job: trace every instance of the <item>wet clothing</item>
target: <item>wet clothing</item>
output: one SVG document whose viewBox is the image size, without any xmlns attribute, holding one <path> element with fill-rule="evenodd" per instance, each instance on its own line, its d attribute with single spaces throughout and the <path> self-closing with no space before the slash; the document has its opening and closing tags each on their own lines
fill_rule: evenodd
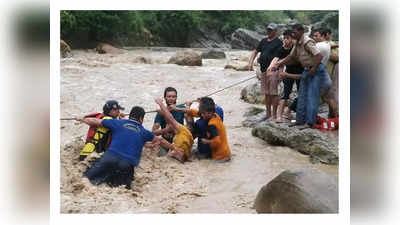
<svg viewBox="0 0 400 225">
<path fill-rule="evenodd" d="M 261 72 L 266 72 L 266 71 L 269 66 L 271 62 L 277 55 L 279 50 L 282 45 L 282 41 L 277 37 L 276 38 L 268 42 L 268 38 L 263 38 L 259 43 L 256 49 L 257 52 L 261 52 L 261 54 L 259 58 L 258 57 L 258 61 L 260 65 Z"/>
<path fill-rule="evenodd" d="M 217 113 L 214 113 L 214 117 L 210 119 L 207 124 L 207 134 L 208 138 L 206 139 L 211 139 L 211 143 L 209 144 L 211 151 L 212 159 L 217 160 L 226 159 L 230 158 L 231 154 L 228 143 L 226 131 L 221 118 Z M 190 109 L 192 110 L 189 110 L 188 115 L 194 117 L 199 117 L 198 111 L 194 109 Z"/>
<path fill-rule="evenodd" d="M 143 127 L 139 122 L 132 120 L 124 120 L 110 119 L 108 120 L 102 120 L 102 125 L 105 127 L 110 129 L 113 135 L 113 140 L 110 146 L 101 159 L 92 166 L 84 175 L 88 177 L 92 184 L 99 184 L 105 182 L 112 186 L 125 185 L 129 188 L 133 177 L 133 167 L 139 164 L 143 147 L 145 143 L 154 139 L 154 134 Z"/>
<path fill-rule="evenodd" d="M 107 151 L 98 161 L 94 163 L 92 167 L 90 167 L 84 175 L 89 179 L 92 184 L 97 185 L 102 183 L 106 183 L 112 187 L 116 187 L 122 185 L 126 185 L 126 188 L 130 189 L 132 180 L 134 180 L 134 166 L 130 164 L 127 160 L 123 159 L 111 152 Z"/>
<path fill-rule="evenodd" d="M 208 121 L 205 120 L 201 118 L 197 120 L 196 121 L 194 125 L 194 132 L 198 138 L 198 145 L 197 147 L 198 153 L 201 157 L 202 158 L 211 158 L 211 150 L 210 145 L 202 143 L 201 138 L 208 138 L 207 135 Z M 223 123 L 224 118 L 224 114 L 223 110 L 220 106 L 216 106 L 215 112 L 216 110 L 216 112 L 220 117 Z"/>
<path fill-rule="evenodd" d="M 174 119 L 179 123 L 183 125 L 184 123 L 184 112 L 178 111 L 171 111 L 171 113 Z M 163 116 L 157 113 L 155 119 L 154 118 L 154 123 L 159 123 L 162 129 L 164 129 L 166 126 L 166 121 Z M 177 108 L 185 108 L 184 104 L 180 104 L 182 105 L 177 105 Z"/>
<path fill-rule="evenodd" d="M 191 149 L 193 145 L 194 141 L 193 137 L 189 129 L 182 125 L 179 125 L 178 133 L 176 134 L 175 135 L 173 139 L 173 145 L 180 149 L 181 150 L 183 150 L 184 154 L 188 160 L 189 156 L 190 158 Z"/>
<path fill-rule="evenodd" d="M 120 120 L 113 119 L 109 120 L 102 120 L 102 125 L 110 129 L 113 135 L 113 140 L 108 150 L 125 159 L 130 163 L 135 166 L 139 164 L 143 147 L 145 142 L 152 141 L 154 137 L 154 134 L 146 129 L 138 122 L 134 120 Z"/>
<path fill-rule="evenodd" d="M 85 159 L 88 155 L 95 151 L 99 153 L 105 152 L 106 150 L 109 146 L 111 142 L 111 133 L 108 128 L 104 128 L 106 127 L 100 125 L 100 126 L 97 127 L 93 126 L 90 127 L 87 135 L 86 142 L 82 150 L 81 149 L 79 160 L 81 161 Z M 104 115 L 103 113 L 95 113 L 84 116 L 86 117 L 95 117 L 101 119 L 113 119 L 113 117 Z"/>
</svg>

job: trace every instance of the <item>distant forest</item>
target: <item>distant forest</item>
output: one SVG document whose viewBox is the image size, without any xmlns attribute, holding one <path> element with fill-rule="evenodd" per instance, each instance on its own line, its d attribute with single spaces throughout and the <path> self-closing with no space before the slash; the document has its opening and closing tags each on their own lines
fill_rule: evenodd
<svg viewBox="0 0 400 225">
<path fill-rule="evenodd" d="M 288 11 L 284 10 L 280 11 L 92 11 L 77 10 L 71 11 L 67 11 L 61 11 L 61 38 L 67 39 L 73 37 L 79 36 L 83 32 L 87 34 L 89 41 L 101 41 L 114 40 L 119 37 L 129 37 L 138 40 L 146 40 L 151 33 L 151 37 L 155 42 L 163 40 L 174 40 L 179 43 L 184 43 L 191 32 L 202 29 L 211 30 L 223 36 L 231 34 L 238 28 L 254 29 L 255 25 L 265 25 L 271 22 L 278 23 L 286 23 L 293 21 L 305 24 L 312 24 L 322 20 L 327 13 L 336 13 L 337 15 L 329 18 L 328 22 L 333 27 L 338 27 L 338 11 Z"/>
</svg>

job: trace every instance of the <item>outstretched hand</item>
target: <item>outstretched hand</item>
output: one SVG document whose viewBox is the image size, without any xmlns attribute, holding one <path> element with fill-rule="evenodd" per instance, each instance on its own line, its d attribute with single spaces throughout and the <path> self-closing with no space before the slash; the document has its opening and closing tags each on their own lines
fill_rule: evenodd
<svg viewBox="0 0 400 225">
<path fill-rule="evenodd" d="M 156 97 L 155 102 L 159 105 L 163 104 L 163 99 L 161 98 L 157 98 Z"/>
</svg>

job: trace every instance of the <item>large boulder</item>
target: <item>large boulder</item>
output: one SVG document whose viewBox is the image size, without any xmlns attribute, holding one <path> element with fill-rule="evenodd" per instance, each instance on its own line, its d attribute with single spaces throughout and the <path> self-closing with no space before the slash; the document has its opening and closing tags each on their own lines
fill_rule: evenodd
<svg viewBox="0 0 400 225">
<path fill-rule="evenodd" d="M 109 44 L 100 42 L 97 46 L 95 50 L 100 54 L 107 54 L 105 53 L 114 54 L 121 54 L 122 52 L 122 50 L 115 47 Z"/>
<path fill-rule="evenodd" d="M 64 58 L 72 56 L 71 49 L 71 48 L 64 40 L 60 40 L 60 53 L 62 58 Z"/>
<path fill-rule="evenodd" d="M 225 53 L 223 52 L 225 51 L 214 49 L 209 49 L 205 51 L 201 54 L 201 57 L 204 59 L 225 59 L 226 57 Z"/>
<path fill-rule="evenodd" d="M 257 195 L 254 203 L 254 207 L 258 213 L 338 213 L 338 190 L 337 179 L 334 178 L 327 174 L 317 170 L 308 168 L 298 168 L 284 171 L 267 184 L 261 188 Z"/>
<path fill-rule="evenodd" d="M 337 131 L 333 131 L 323 132 L 317 129 L 310 129 L 300 130 L 295 127 L 289 127 L 290 120 L 279 124 L 272 120 L 270 120 L 259 122 L 265 115 L 265 110 L 255 110 L 252 106 L 245 115 L 247 117 L 245 121 L 242 122 L 242 125 L 248 127 L 253 127 L 252 131 L 252 135 L 260 138 L 272 145 L 287 146 L 301 153 L 309 155 L 313 163 L 338 164 L 339 159 L 338 146 L 338 138 Z M 250 113 L 248 112 L 258 112 L 256 113 Z"/>
<path fill-rule="evenodd" d="M 265 99 L 265 95 L 262 92 L 261 88 L 261 84 L 258 80 L 256 83 L 250 84 L 241 90 L 241 99 L 245 101 L 246 102 L 253 104 L 264 104 Z"/>
<path fill-rule="evenodd" d="M 217 48 L 230 49 L 231 45 L 230 44 L 226 42 L 225 38 L 216 30 L 205 28 L 201 28 L 190 32 L 189 35 L 188 40 L 188 44 L 190 48 Z"/>
<path fill-rule="evenodd" d="M 244 62 L 233 62 L 231 63 L 230 63 L 226 65 L 225 65 L 224 69 L 232 69 L 238 71 L 249 71 L 249 68 L 248 63 Z"/>
<path fill-rule="evenodd" d="M 255 49 L 258 45 L 258 44 L 265 36 L 262 35 L 254 31 L 249 30 L 242 28 L 238 28 L 231 36 L 231 45 L 233 49 L 242 49 L 251 50 Z"/>
<path fill-rule="evenodd" d="M 191 66 L 202 66 L 202 59 L 200 55 L 193 51 L 180 51 L 178 52 L 168 60 L 168 64 L 173 64 Z"/>
</svg>

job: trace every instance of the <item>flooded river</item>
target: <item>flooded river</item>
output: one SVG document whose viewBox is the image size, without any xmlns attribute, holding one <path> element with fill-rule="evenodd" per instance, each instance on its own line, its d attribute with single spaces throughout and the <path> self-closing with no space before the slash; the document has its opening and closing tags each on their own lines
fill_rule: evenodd
<svg viewBox="0 0 400 225">
<path fill-rule="evenodd" d="M 240 100 L 240 91 L 244 86 L 258 81 L 254 79 L 211 96 L 224 110 L 224 121 L 232 154 L 231 162 L 222 164 L 214 163 L 209 160 L 196 160 L 183 164 L 165 157 L 157 157 L 157 152 L 150 149 L 144 149 L 140 165 L 135 171 L 135 179 L 132 190 L 122 188 L 111 188 L 104 185 L 97 186 L 94 192 L 86 192 L 81 182 L 81 176 L 87 165 L 83 162 L 78 162 L 79 154 L 89 126 L 71 121 L 61 121 L 61 190 L 61 213 L 256 213 L 252 206 L 256 195 L 260 188 L 285 169 L 304 167 L 315 168 L 337 177 L 339 167 L 334 165 L 311 164 L 308 157 L 286 147 L 271 146 L 262 140 L 251 136 L 251 128 L 242 127 L 241 123 L 244 119 L 243 114 L 251 105 Z M 146 111 L 157 109 L 154 98 L 162 97 L 164 88 L 170 86 L 175 87 L 178 91 L 178 103 L 182 103 L 208 94 L 254 75 L 254 72 L 241 72 L 223 69 L 225 65 L 235 60 L 245 60 L 252 53 L 248 51 L 226 51 L 227 59 L 203 59 L 203 66 L 199 67 L 180 66 L 166 63 L 171 56 L 175 53 L 176 49 L 159 49 L 136 48 L 119 55 L 101 55 L 94 52 L 79 50 L 73 51 L 74 57 L 61 60 L 61 117 L 70 117 L 101 111 L 106 100 L 115 99 L 129 111 L 132 106 L 137 105 L 144 107 Z M 144 127 L 151 130 L 155 113 L 145 114 Z"/>
</svg>

